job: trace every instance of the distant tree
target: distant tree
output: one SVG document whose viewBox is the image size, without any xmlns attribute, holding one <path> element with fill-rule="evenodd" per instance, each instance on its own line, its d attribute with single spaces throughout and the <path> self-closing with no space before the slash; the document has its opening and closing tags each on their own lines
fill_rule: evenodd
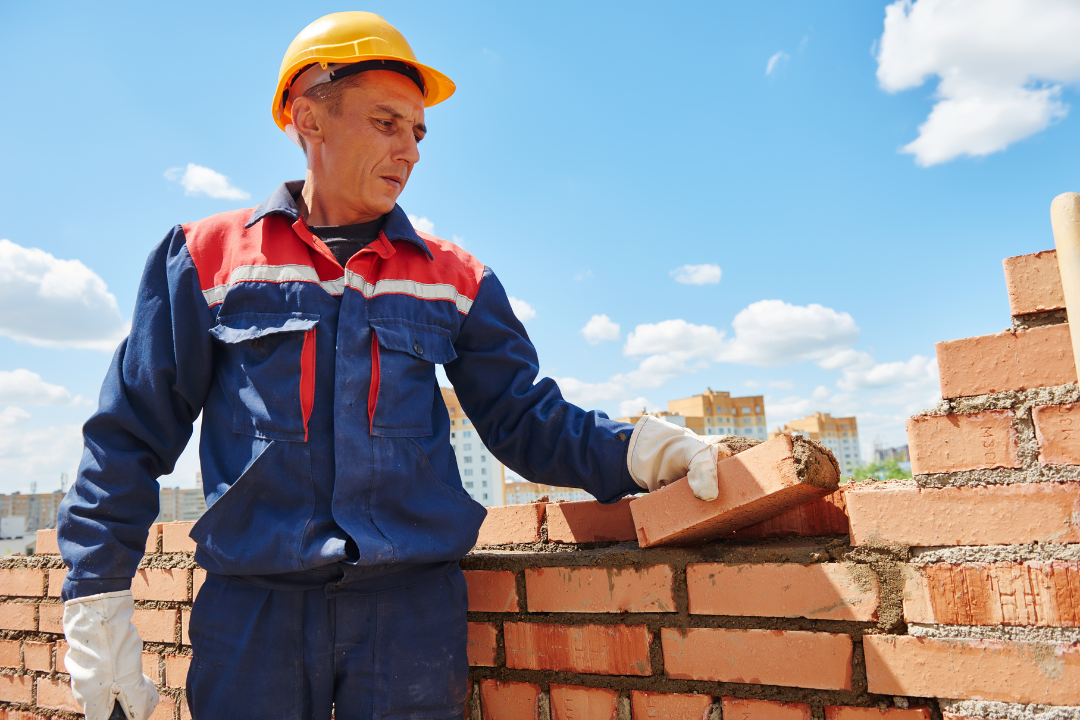
<svg viewBox="0 0 1080 720">
<path fill-rule="evenodd" d="M 854 479 L 859 480 L 876 479 L 880 480 L 897 479 L 908 479 L 912 477 L 911 473 L 904 470 L 896 459 L 891 458 L 880 462 L 874 462 L 862 465 L 854 471 Z"/>
</svg>

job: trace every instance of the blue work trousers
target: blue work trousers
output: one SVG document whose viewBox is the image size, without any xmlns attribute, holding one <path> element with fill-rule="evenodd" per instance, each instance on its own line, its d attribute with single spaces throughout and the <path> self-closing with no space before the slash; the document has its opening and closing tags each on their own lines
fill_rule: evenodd
<svg viewBox="0 0 1080 720">
<path fill-rule="evenodd" d="M 312 590 L 271 589 L 234 577 L 209 574 L 196 599 L 191 615 L 190 636 L 194 654 L 188 677 L 187 694 L 193 720 L 238 720 L 242 718 L 316 720 L 339 720 L 446 720 L 463 718 L 467 689 L 467 589 L 462 571 L 456 567 L 447 574 L 406 587 L 376 592 L 362 592 L 361 583 L 331 584 Z"/>
</svg>

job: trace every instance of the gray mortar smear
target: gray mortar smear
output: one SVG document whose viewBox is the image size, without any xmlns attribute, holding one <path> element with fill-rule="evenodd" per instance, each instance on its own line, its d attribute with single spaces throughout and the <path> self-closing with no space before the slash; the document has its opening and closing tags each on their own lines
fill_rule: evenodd
<svg viewBox="0 0 1080 720">
<path fill-rule="evenodd" d="M 1008 330 L 1025 330 L 1038 327 L 1067 323 L 1067 313 L 1065 309 L 1054 310 L 1018 315 L 1012 317 L 1012 327 Z"/>
<path fill-rule="evenodd" d="M 936 625 L 912 623 L 907 626 L 909 634 L 916 637 L 947 639 L 966 639 L 1001 640 L 1019 642 L 1054 643 L 1073 643 L 1080 642 L 1080 628 L 1066 627 L 999 626 Z"/>
<path fill-rule="evenodd" d="M 1019 545 L 962 546 L 911 548 L 911 564 L 919 566 L 937 563 L 959 564 L 964 563 L 988 563 L 1038 561 L 1080 561 L 1080 544 L 1049 544 L 1032 543 Z"/>
<path fill-rule="evenodd" d="M 1080 390 L 1076 382 L 1063 385 L 940 400 L 936 408 L 924 411 L 914 417 L 966 414 L 995 410 L 1011 410 L 1015 412 L 1018 447 L 1017 456 L 1021 464 L 1019 469 L 987 469 L 920 475 L 915 478 L 920 487 L 981 486 L 1037 482 L 1080 482 L 1080 466 L 1051 465 L 1043 467 L 1038 460 L 1038 444 L 1032 419 L 1032 409 L 1037 406 L 1058 405 L 1080 401 Z"/>
<path fill-rule="evenodd" d="M 1024 704 L 969 700 L 953 700 L 943 699 L 938 701 L 942 710 L 962 716 L 985 718 L 992 720 L 1080 720 L 1080 707 L 1068 706 L 1049 706 L 1034 704 Z"/>
<path fill-rule="evenodd" d="M 802 482 L 819 487 L 834 487 L 841 476 L 839 464 L 831 451 L 816 441 L 795 434 L 792 438 L 794 464 L 797 476 Z"/>
</svg>

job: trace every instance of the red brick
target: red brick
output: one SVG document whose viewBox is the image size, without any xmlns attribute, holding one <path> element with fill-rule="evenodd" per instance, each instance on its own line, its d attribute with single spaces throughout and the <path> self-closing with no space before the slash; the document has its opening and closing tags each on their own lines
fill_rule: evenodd
<svg viewBox="0 0 1080 720">
<path fill-rule="evenodd" d="M 64 609 L 63 603 L 51 603 L 49 604 L 41 604 L 38 608 L 38 615 L 39 619 L 38 628 L 40 632 L 49 633 L 63 634 L 63 626 L 62 622 Z"/>
<path fill-rule="evenodd" d="M 519 607 L 515 576 L 514 572 L 504 571 L 473 570 L 464 572 L 468 588 L 469 611 L 476 612 L 519 612 Z"/>
<path fill-rule="evenodd" d="M 190 610 L 185 609 L 181 611 L 181 641 L 183 645 L 190 645 L 189 631 L 190 617 Z"/>
<path fill-rule="evenodd" d="M 176 601 L 183 602 L 188 600 L 188 583 L 189 571 L 185 569 L 161 568 L 144 568 L 137 571 L 133 579 L 131 588 L 134 600 L 161 601 Z"/>
<path fill-rule="evenodd" d="M 997 563 L 933 564 L 920 567 L 905 566 L 904 612 L 907 622 L 970 625 L 1024 625 L 1066 627 L 1080 626 L 1080 607 L 1074 598 L 1074 591 L 1080 587 L 1080 563 L 1060 561 L 1034 561 L 1022 563 Z"/>
<path fill-rule="evenodd" d="M 201 568 L 197 568 L 193 570 L 192 593 L 192 600 L 194 600 L 206 579 L 207 575 L 207 571 Z"/>
<path fill-rule="evenodd" d="M 759 522 L 805 502 L 828 495 L 838 489 L 838 474 L 830 461 L 805 463 L 809 470 L 803 479 L 798 476 L 793 456 L 792 436 L 782 435 L 721 461 L 717 465 L 720 487 L 720 497 L 709 503 L 695 498 L 685 478 L 634 500 L 630 503 L 640 547 L 697 543 L 723 536 L 733 531 Z"/>
<path fill-rule="evenodd" d="M 495 625 L 491 623 L 468 622 L 467 651 L 469 666 L 495 666 L 497 653 L 497 631 Z"/>
<path fill-rule="evenodd" d="M 1018 456 L 1018 438 L 1014 426 L 1015 412 L 1009 410 L 957 415 L 912 417 L 907 422 L 912 474 L 941 473 L 990 468 L 1017 468 L 1021 466 Z"/>
<path fill-rule="evenodd" d="M 741 616 L 800 617 L 819 619 L 876 621 L 879 599 L 879 584 L 876 576 L 865 566 L 852 566 L 836 563 L 804 565 L 793 563 L 765 563 L 761 564 L 691 564 L 685 568 L 690 614 Z"/>
<path fill-rule="evenodd" d="M 62 593 L 62 588 L 67 569 L 50 569 L 48 572 L 48 597 L 53 598 L 60 598 Z"/>
<path fill-rule="evenodd" d="M 34 712 L 22 710 L 6 709 L 8 710 L 0 710 L 0 713 L 7 713 L 5 714 L 0 714 L 0 718 L 7 720 L 61 720 L 51 714 L 45 715 Z"/>
<path fill-rule="evenodd" d="M 1080 465 L 1080 403 L 1052 406 L 1036 406 L 1033 410 L 1032 415 L 1039 446 L 1039 462 L 1044 465 Z"/>
<path fill-rule="evenodd" d="M 150 678 L 156 684 L 161 684 L 161 666 L 160 657 L 158 654 L 144 651 L 142 654 L 142 670 L 143 674 Z"/>
<path fill-rule="evenodd" d="M 977 641 L 934 639 L 906 636 L 874 635 L 863 638 L 869 692 L 877 694 L 1061 705 L 1075 704 L 1080 694 L 1080 644 L 1062 645 L 981 640 Z"/>
<path fill-rule="evenodd" d="M 635 612 L 672 612 L 676 610 L 673 589 L 673 576 L 671 568 L 665 564 L 640 569 L 629 567 L 556 567 L 526 568 L 525 573 L 528 612 L 575 612 L 598 613 Z"/>
<path fill-rule="evenodd" d="M 670 694 L 635 690 L 631 694 L 631 720 L 657 720 L 671 718 L 678 718 L 684 720 L 708 720 L 712 699 L 710 695 L 688 694 Z"/>
<path fill-rule="evenodd" d="M 53 643 L 24 642 L 23 647 L 23 660 L 25 669 L 46 672 L 52 671 L 52 663 Z"/>
<path fill-rule="evenodd" d="M 54 680 L 39 679 L 37 683 L 37 705 L 44 708 L 67 711 L 77 713 L 82 713 L 82 708 L 75 699 L 71 689 L 69 683 L 58 679 Z"/>
<path fill-rule="evenodd" d="M 587 501 L 563 503 L 553 503 L 547 507 L 547 524 L 549 541 L 563 543 L 580 543 L 636 540 L 636 532 L 630 508 L 631 498 L 625 498 L 615 503 L 605 504 L 594 501 Z"/>
<path fill-rule="evenodd" d="M 35 554 L 41 555 L 46 554 L 59 554 L 59 550 L 57 542 L 55 529 L 49 529 L 45 530 L 37 530 L 36 535 Z"/>
<path fill-rule="evenodd" d="M 852 544 L 881 543 L 921 546 L 1015 544 L 1036 542 L 1073 543 L 1080 541 L 1080 524 L 1073 525 L 1074 513 L 1080 512 L 1080 484 L 1035 483 L 980 487 L 958 487 L 923 489 L 891 483 L 868 483 L 847 492 Z"/>
<path fill-rule="evenodd" d="M 180 720 L 193 720 L 188 706 L 185 697 L 182 697 L 180 705 Z"/>
<path fill-rule="evenodd" d="M 20 666 L 20 649 L 21 645 L 18 640 L 0 640 L 0 667 L 17 668 Z"/>
<path fill-rule="evenodd" d="M 20 676 L 4 675 L 0 675 L 0 701 L 19 702 L 29 703 L 33 702 L 33 677 L 25 675 Z"/>
<path fill-rule="evenodd" d="M 1055 249 L 1031 254 L 1004 258 L 1003 265 L 1011 314 L 1014 316 L 1065 308 L 1065 302 Z"/>
<path fill-rule="evenodd" d="M 172 697 L 165 695 L 159 695 L 159 702 L 153 713 L 150 716 L 148 720 L 172 720 L 175 716 L 176 701 Z"/>
<path fill-rule="evenodd" d="M 175 629 L 178 610 L 142 609 L 137 608 L 134 612 L 132 621 L 144 642 L 160 642 L 171 643 L 175 642 Z"/>
<path fill-rule="evenodd" d="M 196 544 L 188 535 L 195 522 L 171 522 L 162 524 L 161 530 L 162 534 L 162 553 L 195 552 Z"/>
<path fill-rule="evenodd" d="M 191 661 L 191 656 L 168 654 L 165 657 L 165 682 L 168 687 L 185 687 L 187 676 Z"/>
<path fill-rule="evenodd" d="M 0 603 L 0 629 L 11 630 L 22 630 L 33 631 L 37 629 L 34 616 L 35 605 L 31 604 L 17 603 Z"/>
<path fill-rule="evenodd" d="M 44 597 L 45 570 L 41 569 L 25 568 L 8 568 L 0 570 L 0 595 L 28 597 Z"/>
<path fill-rule="evenodd" d="M 160 552 L 160 540 L 163 523 L 155 523 L 150 527 L 145 547 L 145 554 L 156 554 Z"/>
<path fill-rule="evenodd" d="M 942 396 L 950 398 L 1066 384 L 1077 380 L 1068 324 L 1059 324 L 1022 331 L 1007 331 L 1003 333 L 936 343 Z"/>
<path fill-rule="evenodd" d="M 502 682 L 495 680 L 485 679 L 480 682 L 480 693 L 481 715 L 485 720 L 539 720 L 539 704 L 541 689 L 538 684 L 519 682 Z"/>
<path fill-rule="evenodd" d="M 477 546 L 488 546 L 539 542 L 541 538 L 541 527 L 546 507 L 546 503 L 532 503 L 528 504 L 491 507 L 487 509 L 487 514 L 479 532 Z"/>
<path fill-rule="evenodd" d="M 505 623 L 503 632 L 506 655 L 506 666 L 510 668 L 542 670 L 564 670 L 572 672 L 617 675 L 652 675 L 649 650 L 652 634 L 643 626 L 616 625 L 612 626 L 590 625 L 576 626 L 524 623 Z"/>
<path fill-rule="evenodd" d="M 722 713 L 725 720 L 811 720 L 811 707 L 805 703 L 782 702 L 754 699 L 748 699 L 729 697 L 723 697 L 722 702 Z"/>
<path fill-rule="evenodd" d="M 661 634 L 665 670 L 670 678 L 787 686 L 820 689 L 851 689 L 853 642 L 849 635 L 800 631 L 717 629 L 693 628 L 686 630 L 663 628 Z"/>
<path fill-rule="evenodd" d="M 552 720 L 617 720 L 619 692 L 614 690 L 551 684 L 550 689 L 550 704 Z"/>
<path fill-rule="evenodd" d="M 825 706 L 825 720 L 931 720 L 932 714 L 929 708 L 923 707 L 913 707 L 905 709 L 897 708 L 891 708 L 881 709 L 874 707 Z"/>
<path fill-rule="evenodd" d="M 842 535 L 848 534 L 849 528 L 843 489 L 822 497 L 812 500 L 766 520 L 733 532 L 729 537 L 744 539 L 755 539 L 776 537 Z"/>
<path fill-rule="evenodd" d="M 66 640 L 61 639 L 56 644 L 55 664 L 57 672 L 67 672 L 65 661 L 69 646 Z"/>
</svg>

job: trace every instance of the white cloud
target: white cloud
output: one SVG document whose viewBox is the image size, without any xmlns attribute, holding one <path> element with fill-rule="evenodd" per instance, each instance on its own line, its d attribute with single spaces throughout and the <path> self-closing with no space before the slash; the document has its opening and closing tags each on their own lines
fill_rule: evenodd
<svg viewBox="0 0 1080 720">
<path fill-rule="evenodd" d="M 45 427 L 35 427 L 28 422 L 29 415 L 20 409 L 12 407 L 0 412 L 0 425 L 7 423 L 4 430 L 0 435 L 0 491 L 27 490 L 31 481 L 38 481 L 38 492 L 47 492 L 53 489 L 58 489 L 60 473 L 66 473 L 73 479 L 82 454 L 83 442 L 80 424 Z"/>
<path fill-rule="evenodd" d="M 631 399 L 622 401 L 619 405 L 619 417 L 631 417 L 642 412 L 643 409 L 649 412 L 656 412 L 661 409 L 644 397 L 638 397 Z"/>
<path fill-rule="evenodd" d="M 850 314 L 816 304 L 797 306 L 778 300 L 763 300 L 752 304 L 738 313 L 732 322 L 736 337 L 722 345 L 716 359 L 725 362 L 762 366 L 778 366 L 826 356 L 851 346 L 859 338 L 859 329 Z"/>
<path fill-rule="evenodd" d="M 415 230 L 429 234 L 434 234 L 434 223 L 424 216 L 418 216 L 410 214 L 407 216 L 410 222 L 413 226 Z"/>
<path fill-rule="evenodd" d="M 849 392 L 887 387 L 904 384 L 932 385 L 938 382 L 938 376 L 936 360 L 919 355 L 915 355 L 907 361 L 877 363 L 872 356 L 864 352 L 847 350 L 821 360 L 818 364 L 825 369 L 842 369 L 843 377 L 836 383 L 840 389 Z"/>
<path fill-rule="evenodd" d="M 76 404 L 82 400 L 79 396 L 73 397 L 65 387 L 44 382 L 40 375 L 25 369 L 17 369 L 13 371 L 0 371 L 0 404 L 17 403 L 31 405 L 67 405 Z"/>
<path fill-rule="evenodd" d="M 965 156 L 982 156 L 1005 149 L 1008 145 L 1039 132 L 1068 113 L 1068 107 L 1059 99 L 1062 85 L 1080 81 L 1080 4 L 1070 0 L 899 0 L 886 7 L 884 31 L 879 44 L 877 77 L 883 89 L 892 93 L 921 86 L 930 76 L 938 76 L 937 101 L 926 121 L 919 128 L 918 138 L 902 148 L 925 167 Z"/>
<path fill-rule="evenodd" d="M 583 328 L 579 331 L 584 337 L 589 344 L 595 345 L 605 341 L 611 341 L 620 339 L 620 326 L 614 322 L 605 314 L 593 315 Z"/>
<path fill-rule="evenodd" d="M 163 174 L 166 179 L 172 181 L 179 181 L 185 192 L 188 196 L 205 195 L 215 199 L 238 200 L 245 200 L 251 197 L 250 193 L 232 185 L 227 177 L 209 168 L 190 163 L 184 168 L 170 168 Z"/>
<path fill-rule="evenodd" d="M 654 388 L 659 387 L 674 377 L 704 367 L 704 363 L 692 366 L 670 354 L 657 354 L 645 358 L 639 365 L 637 369 L 624 374 L 617 375 L 612 379 L 617 382 L 625 383 L 633 387 L 639 387 Z"/>
<path fill-rule="evenodd" d="M 719 353 L 723 344 L 724 333 L 713 326 L 692 324 L 680 319 L 672 319 L 653 324 L 640 324 L 628 335 L 623 354 L 630 356 L 639 355 L 666 354 L 682 360 L 715 355 Z"/>
<path fill-rule="evenodd" d="M 790 56 L 785 52 L 779 51 L 768 59 L 766 69 L 766 76 L 771 75 L 780 62 L 790 59 Z"/>
<path fill-rule="evenodd" d="M 14 425 L 21 423 L 28 419 L 32 416 L 21 408 L 14 406 L 9 406 L 0 411 L 0 427 Z"/>
<path fill-rule="evenodd" d="M 599 404 L 615 400 L 625 392 L 624 386 L 620 383 L 611 381 L 599 383 L 588 383 L 569 377 L 557 378 L 551 378 L 556 381 L 566 399 L 579 406 L 587 409 Z"/>
<path fill-rule="evenodd" d="M 513 296 L 509 296 L 508 298 L 513 311 L 520 321 L 526 322 L 536 317 L 536 312 L 530 304 Z"/>
<path fill-rule="evenodd" d="M 127 332 L 127 327 L 120 315 L 115 297 L 101 278 L 78 260 L 61 260 L 40 249 L 23 247 L 5 239 L 0 239 L 0 334 L 38 346 L 85 348 L 112 351 Z"/>
<path fill-rule="evenodd" d="M 692 285 L 698 285 L 719 284 L 721 277 L 721 268 L 715 264 L 708 264 L 692 265 L 688 264 L 673 270 L 669 273 L 678 283 Z"/>
</svg>

